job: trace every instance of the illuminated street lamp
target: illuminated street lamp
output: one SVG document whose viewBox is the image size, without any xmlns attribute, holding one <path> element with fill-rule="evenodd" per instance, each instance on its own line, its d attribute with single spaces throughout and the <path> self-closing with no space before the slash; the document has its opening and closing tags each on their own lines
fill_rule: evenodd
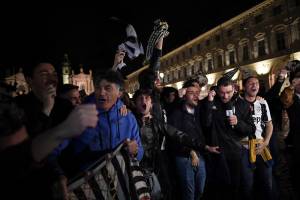
<svg viewBox="0 0 300 200">
<path fill-rule="evenodd" d="M 160 72 L 162 73 L 159 73 L 160 78 L 163 79 L 164 77 L 164 73 Z"/>
</svg>

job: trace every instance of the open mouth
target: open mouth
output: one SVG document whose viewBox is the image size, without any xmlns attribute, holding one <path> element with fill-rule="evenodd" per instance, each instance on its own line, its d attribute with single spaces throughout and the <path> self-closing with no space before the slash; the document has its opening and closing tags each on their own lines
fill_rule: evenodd
<svg viewBox="0 0 300 200">
<path fill-rule="evenodd" d="M 99 98 L 98 101 L 99 103 L 103 103 L 107 100 L 103 98 Z"/>
</svg>

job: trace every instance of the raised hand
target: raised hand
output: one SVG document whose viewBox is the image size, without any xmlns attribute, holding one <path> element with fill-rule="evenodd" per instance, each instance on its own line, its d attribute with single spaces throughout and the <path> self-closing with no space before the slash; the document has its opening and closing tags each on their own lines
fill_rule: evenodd
<svg viewBox="0 0 300 200">
<path fill-rule="evenodd" d="M 56 92 L 56 87 L 54 85 L 50 84 L 51 85 L 48 85 L 46 90 L 42 92 L 41 96 L 41 100 L 43 104 L 43 110 L 42 108 L 43 113 L 49 116 L 53 108 L 55 102 Z"/>
<path fill-rule="evenodd" d="M 119 66 L 120 65 L 125 65 L 124 60 L 125 55 L 126 55 L 125 51 L 119 50 L 117 50 L 116 55 L 115 53 L 113 68 L 112 68 L 115 72 Z"/>
<path fill-rule="evenodd" d="M 213 90 L 211 90 L 208 94 L 208 101 L 213 101 L 215 96 L 216 96 L 216 92 Z"/>
<path fill-rule="evenodd" d="M 130 155 L 135 156 L 138 154 L 138 145 L 136 141 L 134 140 L 127 139 L 125 142 L 126 146 L 127 144 L 128 151 Z"/>
<path fill-rule="evenodd" d="M 94 104 L 87 104 L 83 105 L 80 105 L 75 108 L 70 114 L 66 120 L 62 123 L 62 127 L 63 125 L 67 130 L 59 137 L 66 138 L 70 138 L 76 136 L 80 134 L 88 127 L 94 127 L 97 125 L 98 119 L 98 112 L 96 109 L 96 105 Z"/>
</svg>

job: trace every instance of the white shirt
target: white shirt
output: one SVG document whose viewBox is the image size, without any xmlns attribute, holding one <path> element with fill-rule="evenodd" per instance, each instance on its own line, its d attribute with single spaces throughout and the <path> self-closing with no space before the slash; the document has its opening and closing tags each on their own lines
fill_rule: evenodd
<svg viewBox="0 0 300 200">
<path fill-rule="evenodd" d="M 253 103 L 250 104 L 253 106 L 251 106 L 253 110 L 252 111 L 252 116 L 254 123 L 256 127 L 256 131 L 255 133 L 256 139 L 263 139 L 262 134 L 264 132 L 266 124 L 266 122 L 270 122 L 272 120 L 268 104 L 267 104 L 266 100 L 257 100 Z"/>
<path fill-rule="evenodd" d="M 190 114 L 194 114 L 195 110 L 194 108 L 190 108 L 187 106 L 186 105 L 187 112 Z"/>
</svg>

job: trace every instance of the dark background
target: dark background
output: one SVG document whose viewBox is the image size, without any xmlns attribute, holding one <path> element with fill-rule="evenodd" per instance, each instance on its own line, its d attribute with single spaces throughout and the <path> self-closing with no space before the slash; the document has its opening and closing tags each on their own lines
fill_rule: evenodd
<svg viewBox="0 0 300 200">
<path fill-rule="evenodd" d="M 176 48 L 225 21 L 262 2 L 262 0 L 224 1 L 211 0 L 207 1 L 190 2 L 182 1 L 172 1 L 172 5 L 164 3 L 155 3 L 152 1 L 144 1 L 139 4 L 130 1 L 121 3 L 114 1 L 109 2 L 115 5 L 82 5 L 63 7 L 46 5 L 42 6 L 37 6 L 29 8 L 21 5 L 7 8 L 3 7 L 0 10 L 0 67 L 23 67 L 31 64 L 38 60 L 50 60 L 56 65 L 60 65 L 63 60 L 64 53 L 68 54 L 73 67 L 78 71 L 78 65 L 82 64 L 87 68 L 109 68 L 112 64 L 115 47 L 124 36 L 124 24 L 131 23 L 136 29 L 139 38 L 142 42 L 145 49 L 146 47 L 148 38 L 151 33 L 153 26 L 153 21 L 158 18 L 165 20 L 169 23 L 170 36 L 166 39 L 163 53 L 166 53 Z M 122 21 L 118 22 L 111 20 L 111 17 L 116 17 Z"/>
</svg>

